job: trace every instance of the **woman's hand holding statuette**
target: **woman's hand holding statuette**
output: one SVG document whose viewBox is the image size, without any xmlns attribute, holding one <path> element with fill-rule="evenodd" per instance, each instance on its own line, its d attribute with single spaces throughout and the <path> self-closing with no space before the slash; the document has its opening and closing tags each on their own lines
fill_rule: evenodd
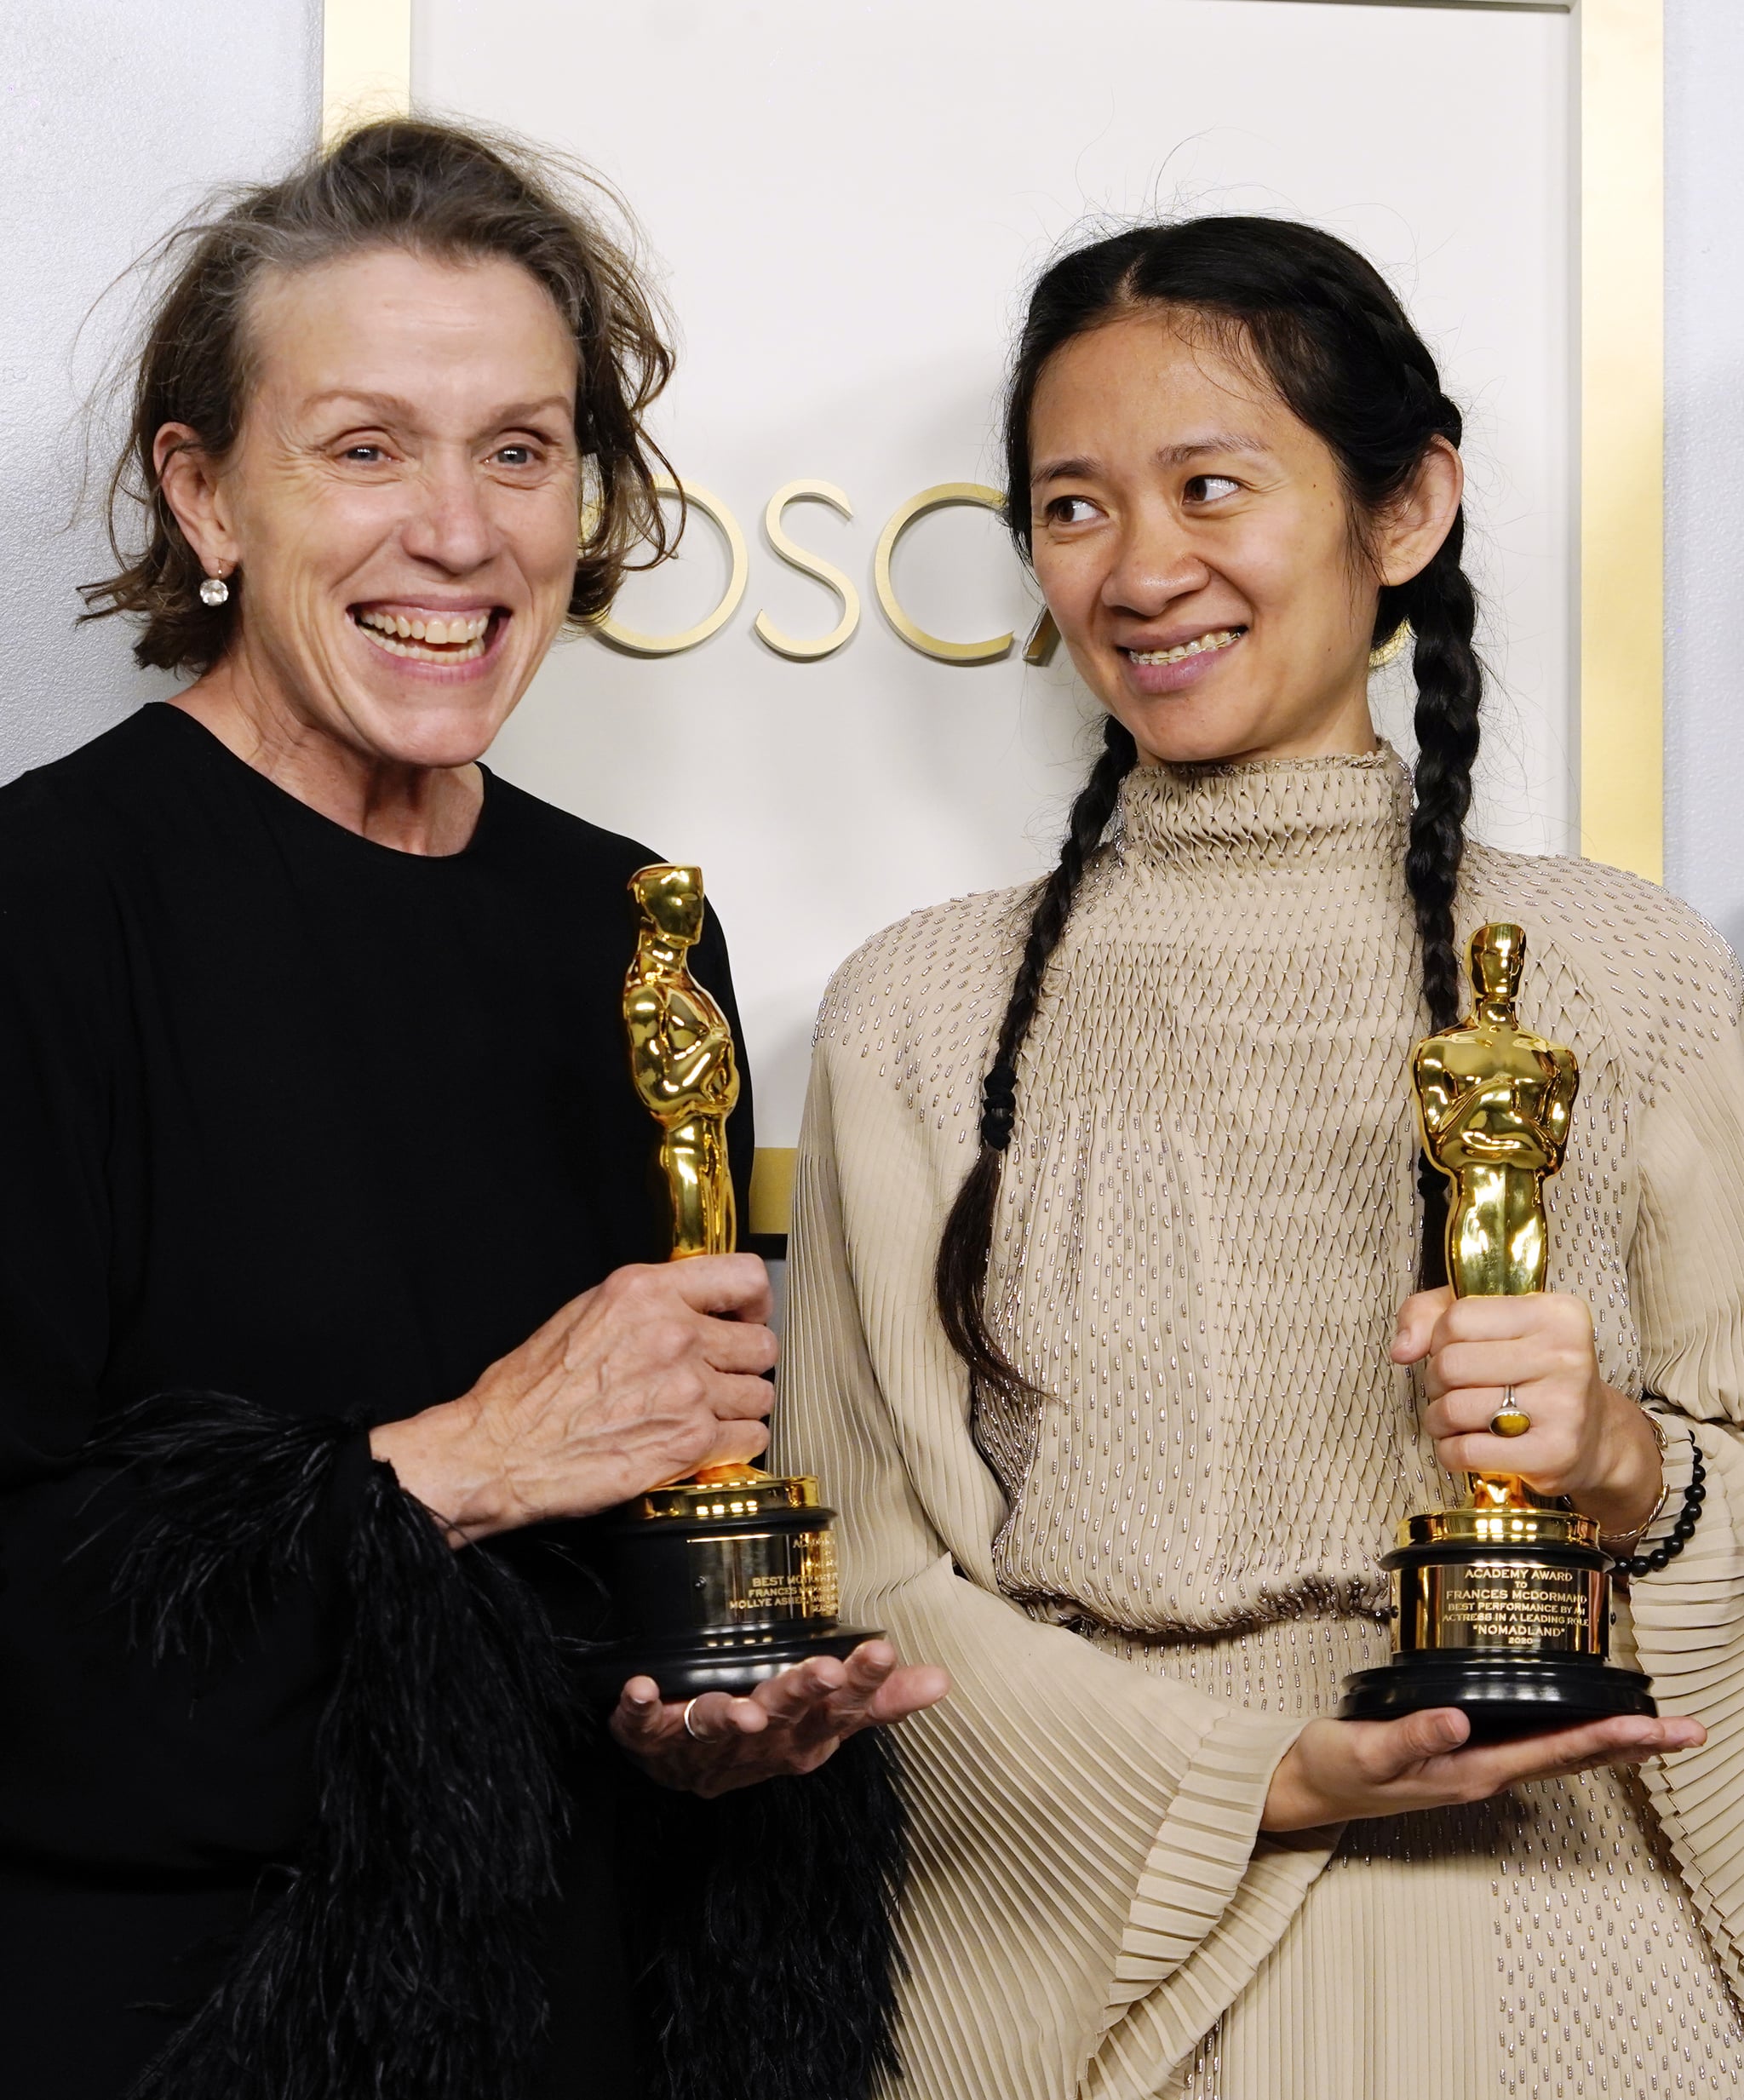
<svg viewBox="0 0 1744 2100">
<path fill-rule="evenodd" d="M 1541 1495 L 1564 1495 L 1609 1535 L 1626 1535 L 1648 1520 L 1661 1489 L 1660 1448 L 1638 1405 L 1602 1380 L 1587 1305 L 1570 1294 L 1543 1294 L 1460 1299 L 1446 1288 L 1414 1294 L 1401 1309 L 1391 1356 L 1401 1365 L 1423 1363 L 1429 1405 L 1423 1420 L 1449 1472 L 1517 1475 Z M 1707 1731 L 1692 1718 L 1629 1716 L 1474 1747 L 1466 1718 L 1456 1709 L 1438 1707 L 1390 1721 L 1311 1720 L 1277 1765 L 1261 1825 L 1276 1832 L 1482 1800 L 1517 1784 L 1701 1747 Z M 1517 1437 L 1502 1437 L 1489 1429 L 1509 1387 L 1531 1426 Z"/>
<path fill-rule="evenodd" d="M 1423 1419 L 1442 1464 L 1456 1477 L 1466 1472 L 1517 1475 L 1538 1495 L 1567 1497 L 1577 1511 L 1596 1518 L 1607 1538 L 1627 1538 L 1649 1519 L 1663 1486 L 1659 1443 L 1637 1402 L 1606 1384 L 1599 1371 L 1590 1310 L 1578 1296 L 1550 1293 L 1457 1299 L 1445 1288 L 1410 1296 L 1401 1308 L 1391 1355 L 1400 1365 L 1422 1363 L 1429 1404 Z M 1523 1434 L 1505 1439 L 1489 1430 L 1510 1386 L 1531 1426 Z"/>
<path fill-rule="evenodd" d="M 588 1516 L 706 1465 L 752 1461 L 766 1449 L 773 1390 L 765 1375 L 777 1358 L 768 1278 L 761 1260 L 746 1254 L 623 1268 L 561 1308 L 522 1345 L 489 1367 L 466 1396 L 372 1432 L 374 1455 L 393 1465 L 402 1486 L 443 1521 L 456 1545 L 544 1519 Z"/>
</svg>

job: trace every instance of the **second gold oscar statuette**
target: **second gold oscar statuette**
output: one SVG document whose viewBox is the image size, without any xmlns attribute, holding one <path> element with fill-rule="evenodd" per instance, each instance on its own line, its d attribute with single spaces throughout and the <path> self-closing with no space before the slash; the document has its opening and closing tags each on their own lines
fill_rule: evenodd
<svg viewBox="0 0 1744 2100">
<path fill-rule="evenodd" d="M 845 1656 L 874 1632 L 840 1627 L 834 1512 L 823 1506 L 812 1477 L 773 1475 L 751 1465 L 725 1465 L 649 1491 L 606 1520 L 610 1583 L 622 1638 L 592 1651 L 586 1668 L 596 1697 L 611 1701 L 632 1674 L 654 1677 L 665 1700 L 686 1700 L 710 1690 L 739 1694 L 817 1654 Z M 672 1259 L 734 1252 L 737 1230 L 726 1129 L 740 1090 L 734 1041 L 726 1013 L 690 972 L 689 954 L 703 930 L 705 895 L 697 868 L 659 863 L 639 870 L 628 884 L 635 914 L 636 950 L 624 985 L 623 1012 L 633 1085 L 660 1130 L 658 1160 L 669 1209 Z"/>
<path fill-rule="evenodd" d="M 1462 1505 L 1406 1517 L 1381 1564 L 1390 1572 L 1394 1652 L 1390 1663 L 1348 1677 L 1339 1714 L 1346 1718 L 1387 1718 L 1427 1707 L 1453 1706 L 1467 1713 L 1475 1741 L 1655 1709 L 1644 1674 L 1609 1664 L 1610 1569 L 1593 1520 L 1533 1492 L 1514 1474 L 1471 1475 Z M 1543 1183 L 1563 1166 L 1579 1080 L 1571 1051 L 1521 1029 L 1516 1008 L 1526 948 L 1520 927 L 1496 922 L 1478 928 L 1468 948 L 1474 1007 L 1460 1025 L 1418 1044 L 1411 1066 L 1423 1151 L 1451 1184 L 1445 1240 L 1447 1276 L 1456 1297 L 1517 1295 L 1544 1289 L 1550 1250 Z"/>
</svg>

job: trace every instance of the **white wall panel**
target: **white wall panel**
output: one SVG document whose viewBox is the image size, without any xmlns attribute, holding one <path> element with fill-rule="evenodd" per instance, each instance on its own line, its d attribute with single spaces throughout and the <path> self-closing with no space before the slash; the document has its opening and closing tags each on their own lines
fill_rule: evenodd
<svg viewBox="0 0 1744 2100">
<path fill-rule="evenodd" d="M 705 865 L 734 944 L 766 1145 L 794 1142 L 813 1009 L 828 971 L 865 934 L 919 903 L 1023 877 L 1042 863 L 1083 759 L 1086 709 L 1066 670 L 934 663 L 900 642 L 871 605 L 869 567 L 880 525 L 900 501 L 933 482 L 996 479 L 994 397 L 1020 287 L 1058 243 L 1103 215 L 1244 209 L 1313 217 L 1363 247 L 1401 288 L 1469 408 L 1478 564 L 1491 592 L 1490 657 L 1500 682 L 1482 821 L 1490 836 L 1535 846 L 1565 845 L 1569 819 L 1569 20 L 1561 14 L 1292 4 L 1292 0 L 1110 0 L 1087 11 L 1041 0 L 893 0 L 850 10 L 785 0 L 605 9 L 557 0 L 416 0 L 413 84 L 419 100 L 506 123 L 581 154 L 622 186 L 666 267 L 685 356 L 660 427 L 679 468 L 727 501 L 751 544 L 751 584 L 735 618 L 703 646 L 664 661 L 628 660 L 587 639 L 559 652 L 497 746 L 496 763 L 535 790 Z M 957 638 L 1028 624 L 1029 592 L 990 519 L 955 512 L 918 528 L 897 570 L 915 617 Z M 783 662 L 752 635 L 758 608 L 796 633 L 828 628 L 836 601 L 775 560 L 760 531 L 768 495 L 801 474 L 839 483 L 855 505 L 851 524 L 814 504 L 789 513 L 789 527 L 856 578 L 868 606 L 852 641 L 822 663 Z M 701 523 L 675 568 L 626 588 L 621 617 L 642 629 L 682 627 L 712 604 L 726 565 L 715 533 Z"/>
<path fill-rule="evenodd" d="M 1740 652 L 1738 614 L 1744 600 L 1744 131 L 1736 117 L 1744 77 L 1744 15 L 1734 0 L 1672 0 L 1667 11 L 1667 880 L 1744 952 L 1744 652 Z"/>
<path fill-rule="evenodd" d="M 0 5 L 0 146 L 6 177 L 0 228 L 0 564 L 11 609 L 9 678 L 0 711 L 0 780 L 77 746 L 172 685 L 164 676 L 137 671 L 127 655 L 134 636 L 118 621 L 78 630 L 77 586 L 112 566 L 95 517 L 74 518 L 83 464 L 82 405 L 133 314 L 134 285 L 105 289 L 215 183 L 269 176 L 313 141 L 318 96 L 320 14 L 316 0 L 26 0 Z"/>
</svg>

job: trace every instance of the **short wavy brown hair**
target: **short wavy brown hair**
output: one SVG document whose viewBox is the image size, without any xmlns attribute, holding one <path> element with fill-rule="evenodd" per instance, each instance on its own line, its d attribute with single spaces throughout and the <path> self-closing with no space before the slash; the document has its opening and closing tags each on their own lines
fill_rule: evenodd
<svg viewBox="0 0 1744 2100">
<path fill-rule="evenodd" d="M 204 452 L 221 461 L 237 441 L 251 382 L 249 297 L 263 270 L 295 271 L 381 246 L 447 259 L 502 259 L 519 264 L 548 292 L 574 339 L 579 359 L 575 421 L 585 481 L 569 621 L 582 624 L 609 607 L 625 569 L 662 560 L 674 542 L 655 491 L 655 473 L 671 470 L 644 427 L 647 410 L 668 382 L 674 364 L 664 312 L 638 265 L 633 223 L 614 192 L 586 169 L 508 135 L 407 117 L 370 123 L 312 155 L 283 180 L 236 192 L 173 232 L 152 255 L 170 276 L 152 307 L 131 373 L 128 438 L 109 482 L 107 516 L 118 573 L 83 588 L 87 619 L 129 613 L 145 622 L 133 653 L 142 665 L 203 672 L 223 656 L 233 630 L 235 600 L 214 609 L 199 600 L 203 570 L 165 500 L 152 456 L 157 433 L 168 422 L 189 425 Z M 629 561 L 638 544 L 651 549 L 646 564 Z"/>
</svg>

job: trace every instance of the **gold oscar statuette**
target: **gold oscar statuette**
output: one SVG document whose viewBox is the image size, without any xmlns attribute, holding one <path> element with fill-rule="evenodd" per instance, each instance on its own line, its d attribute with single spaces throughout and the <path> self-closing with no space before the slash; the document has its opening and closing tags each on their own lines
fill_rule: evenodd
<svg viewBox="0 0 1744 2100">
<path fill-rule="evenodd" d="M 816 1654 L 844 1656 L 874 1633 L 839 1626 L 837 1568 L 832 1518 L 812 1476 L 775 1476 L 751 1465 L 720 1465 L 645 1493 L 607 1519 L 605 1536 L 614 1603 L 623 1638 L 594 1651 L 588 1673 L 601 1698 L 613 1699 L 630 1675 L 651 1675 L 668 1701 L 717 1690 L 737 1694 Z M 660 1131 L 659 1163 L 670 1204 L 670 1254 L 674 1259 L 734 1251 L 737 1228 L 726 1131 L 739 1089 L 734 1042 L 726 1015 L 690 973 L 689 953 L 703 931 L 704 893 L 699 869 L 662 864 L 639 869 L 628 885 L 635 911 L 636 948 L 622 995 L 632 1080 Z"/>
<path fill-rule="evenodd" d="M 1609 1662 L 1611 1562 L 1600 1547 L 1596 1521 L 1530 1491 L 1514 1474 L 1472 1474 L 1460 1506 L 1407 1516 L 1381 1564 L 1390 1571 L 1394 1652 L 1389 1663 L 1348 1677 L 1339 1714 L 1346 1718 L 1390 1718 L 1431 1707 L 1457 1707 L 1466 1712 L 1476 1741 L 1621 1714 L 1655 1713 L 1646 1676 Z M 1480 927 L 1469 944 L 1473 1012 L 1461 1024 L 1417 1044 L 1411 1069 L 1423 1151 L 1451 1184 L 1445 1240 L 1447 1274 L 1456 1297 L 1517 1295 L 1545 1288 L 1548 1247 L 1543 1183 L 1563 1165 L 1579 1080 L 1572 1052 L 1521 1029 L 1516 1007 L 1526 947 L 1521 927 L 1500 922 Z M 1493 1422 L 1499 1434 L 1522 1433 L 1529 1424 L 1508 1398 Z"/>
</svg>

